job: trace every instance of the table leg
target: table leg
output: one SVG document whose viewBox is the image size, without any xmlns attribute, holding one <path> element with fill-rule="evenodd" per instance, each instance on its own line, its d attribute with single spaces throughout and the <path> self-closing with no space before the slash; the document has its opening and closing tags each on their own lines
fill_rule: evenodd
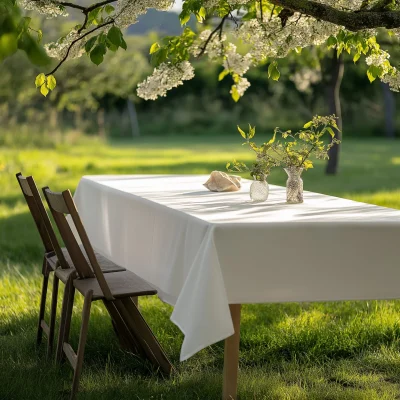
<svg viewBox="0 0 400 400">
<path fill-rule="evenodd" d="M 225 340 L 224 360 L 223 381 L 223 400 L 237 400 L 237 392 L 238 370 L 239 354 L 240 332 L 241 304 L 233 304 L 229 305 L 234 328 L 234 334 L 226 339 Z"/>
</svg>

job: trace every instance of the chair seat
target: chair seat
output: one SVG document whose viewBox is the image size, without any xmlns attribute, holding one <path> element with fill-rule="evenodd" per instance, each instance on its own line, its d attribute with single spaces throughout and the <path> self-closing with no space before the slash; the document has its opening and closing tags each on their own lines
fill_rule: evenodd
<svg viewBox="0 0 400 400">
<path fill-rule="evenodd" d="M 123 271 L 125 272 L 112 273 L 104 275 L 113 297 L 115 298 L 128 297 L 133 297 L 147 295 L 154 295 L 158 292 L 151 285 L 131 271 Z M 104 297 L 103 293 L 96 278 L 87 278 L 83 279 L 78 279 L 74 280 L 74 286 L 84 297 L 88 291 L 93 290 L 93 300 L 99 299 L 103 299 Z"/>
<path fill-rule="evenodd" d="M 105 273 L 126 271 L 126 269 L 114 263 L 108 259 L 97 252 L 95 254 L 102 271 Z M 46 257 L 50 267 L 54 270 L 59 266 L 57 256 L 53 255 L 49 257 Z M 68 251 L 66 248 L 61 248 L 62 251 L 67 262 L 71 268 L 75 268 Z M 83 254 L 90 265 L 90 263 L 85 251 L 82 245 L 80 245 Z"/>
</svg>

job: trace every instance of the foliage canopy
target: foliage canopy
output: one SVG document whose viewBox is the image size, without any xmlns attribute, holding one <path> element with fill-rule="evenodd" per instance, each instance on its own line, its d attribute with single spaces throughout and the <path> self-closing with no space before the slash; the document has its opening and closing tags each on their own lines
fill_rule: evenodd
<svg viewBox="0 0 400 400">
<path fill-rule="evenodd" d="M 221 80 L 230 75 L 233 81 L 230 92 L 235 101 L 239 100 L 250 84 L 245 75 L 252 66 L 269 63 L 268 77 L 277 81 L 280 77 L 278 60 L 293 53 L 299 54 L 304 47 L 321 45 L 336 49 L 338 56 L 343 52 L 351 54 L 355 63 L 362 59 L 368 66 L 367 75 L 371 82 L 378 78 L 387 83 L 395 91 L 400 90 L 400 72 L 391 62 L 389 53 L 382 49 L 377 39 L 378 30 L 383 30 L 395 38 L 400 38 L 400 1 L 396 0 L 190 0 L 184 0 L 180 17 L 181 24 L 185 27 L 181 35 L 165 37 L 151 46 L 149 52 L 155 69 L 147 79 L 138 85 L 138 95 L 145 99 L 155 99 L 194 76 L 194 69 L 190 62 L 194 58 L 205 56 L 211 61 L 219 63 L 223 68 L 217 79 Z M 70 59 L 86 54 L 95 65 L 101 64 L 106 53 L 127 48 L 123 30 L 137 21 L 150 8 L 167 11 L 172 5 L 174 0 L 104 0 L 87 7 L 76 1 L 70 2 L 55 0 L 3 0 L 0 6 L 0 60 L 13 54 L 18 49 L 25 51 L 33 63 L 43 66 L 49 57 L 59 60 L 52 70 L 43 72 L 36 78 L 36 85 L 44 96 L 55 88 L 56 80 L 54 76 L 62 65 Z M 40 45 L 43 34 L 39 27 L 32 27 L 32 18 L 20 16 L 19 8 L 43 14 L 50 18 L 67 16 L 69 8 L 82 12 L 82 22 L 71 29 L 69 33 L 55 41 L 44 45 L 45 53 Z M 193 14 L 202 27 L 197 33 L 185 25 Z M 245 44 L 246 54 L 240 54 L 235 44 L 239 40 Z"/>
</svg>

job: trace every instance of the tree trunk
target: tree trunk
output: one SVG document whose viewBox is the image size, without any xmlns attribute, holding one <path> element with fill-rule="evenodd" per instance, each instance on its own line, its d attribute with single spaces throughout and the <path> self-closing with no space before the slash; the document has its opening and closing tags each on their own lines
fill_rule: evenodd
<svg viewBox="0 0 400 400">
<path fill-rule="evenodd" d="M 127 106 L 131 127 L 132 137 L 136 137 L 140 136 L 140 132 L 138 120 L 136 111 L 134 103 L 128 98 L 127 101 Z"/>
<path fill-rule="evenodd" d="M 79 131 L 81 132 L 82 130 L 83 120 L 82 111 L 79 107 L 75 112 L 75 128 Z"/>
<path fill-rule="evenodd" d="M 395 99 L 393 93 L 390 89 L 388 84 L 381 81 L 381 85 L 383 92 L 384 101 L 385 121 L 385 134 L 387 138 L 394 139 L 396 135 L 395 134 L 395 124 L 394 120 L 395 114 Z"/>
<path fill-rule="evenodd" d="M 100 108 L 97 113 L 97 117 L 98 133 L 100 137 L 104 139 L 106 135 L 105 132 L 105 113 L 103 108 Z"/>
<path fill-rule="evenodd" d="M 336 50 L 334 50 L 331 65 L 331 79 L 328 88 L 328 100 L 329 114 L 335 114 L 338 119 L 337 124 L 340 130 L 341 131 L 335 130 L 335 137 L 340 140 L 342 139 L 341 129 L 342 131 L 342 118 L 340 98 L 340 88 L 344 71 L 343 55 L 341 54 L 338 58 L 336 55 Z M 329 152 L 329 159 L 326 168 L 326 174 L 336 174 L 338 170 L 340 149 L 341 149 L 341 144 L 333 146 Z"/>
<path fill-rule="evenodd" d="M 57 129 L 58 125 L 58 112 L 55 106 L 52 106 L 50 110 L 50 112 L 49 125 L 53 132 Z"/>
</svg>

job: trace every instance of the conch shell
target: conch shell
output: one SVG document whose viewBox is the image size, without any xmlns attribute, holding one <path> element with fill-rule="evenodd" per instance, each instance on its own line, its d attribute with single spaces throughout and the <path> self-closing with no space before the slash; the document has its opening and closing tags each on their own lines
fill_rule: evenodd
<svg viewBox="0 0 400 400">
<path fill-rule="evenodd" d="M 210 176 L 206 183 L 204 183 L 204 186 L 211 191 L 216 192 L 227 192 L 238 191 L 241 187 L 241 182 L 240 184 L 241 176 L 229 175 L 224 172 L 218 171 L 213 171 Z"/>
</svg>

